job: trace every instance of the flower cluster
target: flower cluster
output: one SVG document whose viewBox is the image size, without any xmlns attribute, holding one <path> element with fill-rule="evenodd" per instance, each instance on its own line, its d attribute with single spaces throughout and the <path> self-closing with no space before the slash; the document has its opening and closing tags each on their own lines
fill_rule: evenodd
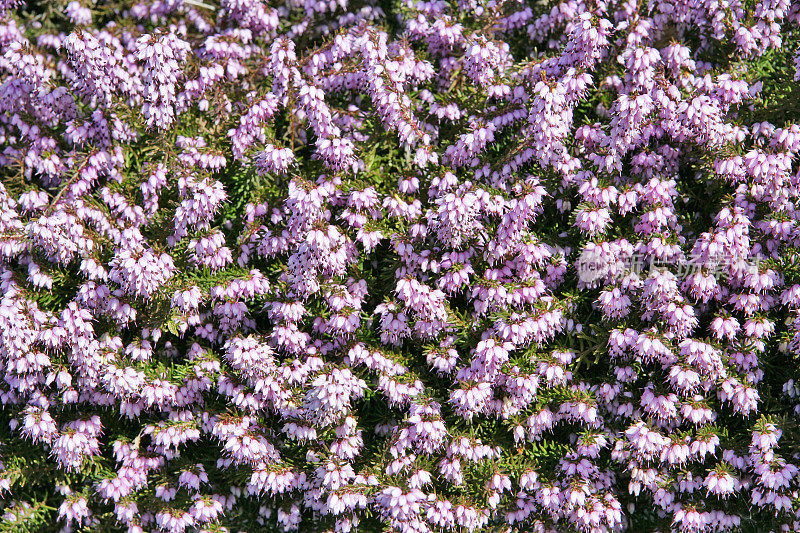
<svg viewBox="0 0 800 533">
<path fill-rule="evenodd" d="M 25 6 L 0 0 L 0 530 L 49 528 L 142 531 L 545 532 L 800 530 L 800 110 L 800 4 L 786 0 L 756 2 L 423 0 L 382 1 L 148 0 Z"/>
</svg>

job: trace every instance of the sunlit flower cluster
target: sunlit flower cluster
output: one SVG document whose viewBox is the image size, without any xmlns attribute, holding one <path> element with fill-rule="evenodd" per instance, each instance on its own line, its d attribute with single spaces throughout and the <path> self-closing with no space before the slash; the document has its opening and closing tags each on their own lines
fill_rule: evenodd
<svg viewBox="0 0 800 533">
<path fill-rule="evenodd" d="M 145 0 L 113 2 L 20 3 L 0 0 L 0 528 L 52 526 L 126 531 L 543 532 L 800 530 L 800 110 L 800 4 L 786 0 L 706 2 L 675 1 L 375 0 Z"/>
</svg>

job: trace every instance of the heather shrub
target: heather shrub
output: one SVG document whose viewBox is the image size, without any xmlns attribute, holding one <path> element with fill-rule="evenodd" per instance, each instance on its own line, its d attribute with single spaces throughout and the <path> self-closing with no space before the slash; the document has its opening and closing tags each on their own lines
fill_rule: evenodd
<svg viewBox="0 0 800 533">
<path fill-rule="evenodd" d="M 376 0 L 125 0 L 0 2 L 0 531 L 194 531 L 405 532 L 799 531 L 800 527 L 800 253 L 800 103 L 800 3 L 783 0 L 676 1 Z"/>
</svg>

